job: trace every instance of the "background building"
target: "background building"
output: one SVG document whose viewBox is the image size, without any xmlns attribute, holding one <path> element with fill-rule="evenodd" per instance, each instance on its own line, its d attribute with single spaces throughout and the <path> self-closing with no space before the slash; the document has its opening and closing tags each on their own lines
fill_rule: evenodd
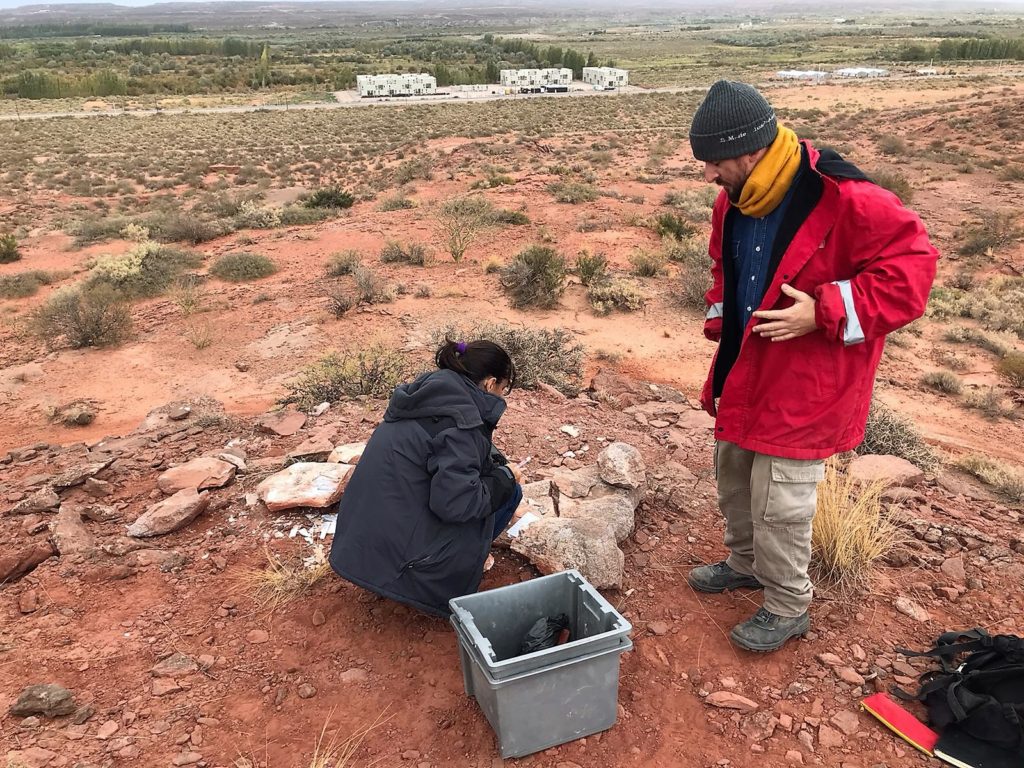
<svg viewBox="0 0 1024 768">
<path fill-rule="evenodd" d="M 572 81 L 572 70 L 567 68 L 547 68 L 545 69 L 508 69 L 500 70 L 499 77 L 500 85 L 518 92 L 549 92 L 568 91 Z"/>
<path fill-rule="evenodd" d="M 623 87 L 628 85 L 628 71 L 623 69 L 608 67 L 583 67 L 583 82 L 594 86 L 601 89 L 613 89 Z"/>
<path fill-rule="evenodd" d="M 436 80 L 434 76 L 424 73 L 417 74 L 401 74 L 361 75 L 357 76 L 357 87 L 360 97 L 380 97 L 426 95 L 436 93 Z"/>
</svg>

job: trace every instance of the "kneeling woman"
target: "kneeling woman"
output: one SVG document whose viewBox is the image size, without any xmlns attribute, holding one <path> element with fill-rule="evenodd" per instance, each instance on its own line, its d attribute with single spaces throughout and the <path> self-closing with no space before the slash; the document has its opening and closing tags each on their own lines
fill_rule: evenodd
<svg viewBox="0 0 1024 768">
<path fill-rule="evenodd" d="M 448 342 L 438 350 L 435 360 L 438 369 L 396 388 L 382 422 L 374 432 L 354 470 L 341 503 L 329 563 L 340 576 L 364 588 L 432 614 L 448 616 L 448 599 L 477 591 L 492 542 L 510 522 L 522 498 L 519 471 L 493 448 L 492 434 L 507 405 L 503 398 L 515 384 L 515 368 L 506 351 L 490 341 Z"/>
</svg>

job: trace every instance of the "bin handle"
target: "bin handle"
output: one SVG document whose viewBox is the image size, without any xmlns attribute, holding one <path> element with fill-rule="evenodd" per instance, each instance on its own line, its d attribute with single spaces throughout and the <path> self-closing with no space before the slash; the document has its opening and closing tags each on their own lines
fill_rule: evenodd
<svg viewBox="0 0 1024 768">
<path fill-rule="evenodd" d="M 488 639 L 484 637 L 477 627 L 471 613 L 467 610 L 457 605 L 453 605 L 453 617 L 457 618 L 460 624 L 469 635 L 471 639 L 485 657 L 489 657 L 493 661 L 497 659 L 491 643 Z"/>
</svg>

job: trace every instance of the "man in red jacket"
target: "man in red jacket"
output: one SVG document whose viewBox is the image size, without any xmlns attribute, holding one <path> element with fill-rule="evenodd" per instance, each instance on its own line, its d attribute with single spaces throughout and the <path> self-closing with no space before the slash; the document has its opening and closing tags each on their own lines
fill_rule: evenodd
<svg viewBox="0 0 1024 768">
<path fill-rule="evenodd" d="M 702 396 L 702 405 L 716 420 L 715 470 L 729 556 L 724 562 L 695 568 L 687 580 L 697 590 L 716 593 L 741 587 L 764 588 L 763 608 L 731 631 L 732 642 L 748 650 L 767 652 L 808 631 L 812 587 L 808 574 L 817 484 L 824 477 L 824 459 L 857 446 L 863 439 L 874 379 L 887 334 L 922 316 L 935 274 L 937 255 L 918 216 L 833 151 L 820 151 L 777 122 L 773 109 L 759 92 L 747 84 L 716 81 L 693 117 L 689 138 L 694 156 L 705 164 L 704 179 L 723 188 L 713 208 L 710 248 L 714 283 L 707 295 L 706 337 L 719 344 Z"/>
</svg>

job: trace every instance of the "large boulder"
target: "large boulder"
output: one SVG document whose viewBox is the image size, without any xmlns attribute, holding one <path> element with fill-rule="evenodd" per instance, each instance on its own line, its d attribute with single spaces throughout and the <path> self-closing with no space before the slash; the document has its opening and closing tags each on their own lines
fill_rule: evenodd
<svg viewBox="0 0 1024 768">
<path fill-rule="evenodd" d="M 848 471 L 853 478 L 864 483 L 870 484 L 880 482 L 887 486 L 912 486 L 924 480 L 924 472 L 914 464 L 900 457 L 889 455 L 866 454 L 857 457 L 850 463 Z"/>
<path fill-rule="evenodd" d="M 640 488 L 646 481 L 646 467 L 640 452 L 634 447 L 624 443 L 618 442 L 609 445 L 598 457 L 598 465 L 601 480 L 611 485 L 632 489 Z"/>
<path fill-rule="evenodd" d="M 300 507 L 312 507 L 321 508 L 331 506 L 339 500 L 343 492 L 345 483 L 352 470 L 351 465 L 323 462 L 300 462 L 287 467 L 262 481 L 257 488 L 257 495 L 264 503 L 270 511 L 280 511 Z"/>
<path fill-rule="evenodd" d="M 619 493 L 587 499 L 573 505 L 568 505 L 561 513 L 562 519 L 575 519 L 592 521 L 597 528 L 603 525 L 610 528 L 616 542 L 621 542 L 631 534 L 635 525 L 635 512 L 638 502 L 627 492 L 620 489 Z"/>
<path fill-rule="evenodd" d="M 579 570 L 590 583 L 599 588 L 618 588 L 622 584 L 624 564 L 624 554 L 618 547 L 611 527 L 594 518 L 543 518 L 528 526 L 512 543 L 510 548 L 526 557 L 545 575 L 573 568 Z"/>
<path fill-rule="evenodd" d="M 186 489 L 200 490 L 223 487 L 233 480 L 236 470 L 235 464 L 212 456 L 202 456 L 170 469 L 161 474 L 157 481 L 158 488 L 166 494 L 171 495 Z"/>
<path fill-rule="evenodd" d="M 193 488 L 186 488 L 163 500 L 151 507 L 129 526 L 127 532 L 129 536 L 140 538 L 163 535 L 179 529 L 196 518 L 206 510 L 210 500 L 208 491 L 198 492 Z"/>
<path fill-rule="evenodd" d="M 59 685 L 50 683 L 31 685 L 23 689 L 15 703 L 11 706 L 9 711 L 12 716 L 23 717 L 38 715 L 49 717 L 54 717 L 72 714 L 76 711 L 77 707 L 69 690 Z"/>
</svg>

